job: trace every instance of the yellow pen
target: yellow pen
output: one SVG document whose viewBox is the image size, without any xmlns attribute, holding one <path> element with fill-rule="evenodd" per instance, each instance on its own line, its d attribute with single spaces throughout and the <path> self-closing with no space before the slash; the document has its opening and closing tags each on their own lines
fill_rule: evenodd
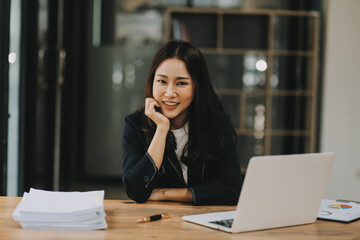
<svg viewBox="0 0 360 240">
<path fill-rule="evenodd" d="M 142 218 L 137 221 L 138 223 L 142 223 L 154 221 L 162 219 L 166 219 L 171 217 L 170 216 L 168 213 L 164 213 L 162 214 L 154 215 Z"/>
</svg>

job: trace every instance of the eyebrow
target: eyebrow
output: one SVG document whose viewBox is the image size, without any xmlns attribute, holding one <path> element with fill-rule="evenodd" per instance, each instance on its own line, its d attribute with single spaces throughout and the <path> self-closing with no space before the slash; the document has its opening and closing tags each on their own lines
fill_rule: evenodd
<svg viewBox="0 0 360 240">
<path fill-rule="evenodd" d="M 179 76 L 180 77 L 176 77 L 176 79 L 183 80 L 190 80 L 190 78 L 189 77 L 185 77 Z M 160 76 L 166 78 L 168 78 L 168 76 L 162 74 L 158 74 L 155 76 Z"/>
</svg>

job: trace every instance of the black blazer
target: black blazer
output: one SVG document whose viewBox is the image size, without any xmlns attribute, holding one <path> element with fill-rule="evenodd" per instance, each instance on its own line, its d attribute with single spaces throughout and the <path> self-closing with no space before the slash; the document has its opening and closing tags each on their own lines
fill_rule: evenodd
<svg viewBox="0 0 360 240">
<path fill-rule="evenodd" d="M 242 179 L 238 157 L 234 141 L 230 141 L 228 157 L 216 162 L 198 162 L 188 166 L 188 184 L 185 183 L 180 165 L 176 156 L 175 151 L 165 152 L 161 168 L 158 170 L 151 157 L 147 152 L 147 148 L 145 138 L 143 133 L 138 125 L 142 112 L 137 112 L 126 117 L 122 140 L 123 152 L 122 158 L 123 162 L 123 183 L 128 197 L 138 202 L 144 202 L 148 200 L 154 188 L 184 188 L 188 187 L 192 192 L 194 201 L 193 205 L 208 205 L 212 204 L 223 205 L 233 205 L 237 204 L 242 185 Z M 230 129 L 230 124 L 229 117 L 226 117 L 227 125 Z"/>
</svg>

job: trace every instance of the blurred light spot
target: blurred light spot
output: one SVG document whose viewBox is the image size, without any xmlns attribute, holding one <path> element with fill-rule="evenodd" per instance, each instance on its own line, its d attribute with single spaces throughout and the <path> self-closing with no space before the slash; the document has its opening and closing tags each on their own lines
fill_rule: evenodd
<svg viewBox="0 0 360 240">
<path fill-rule="evenodd" d="M 243 82 L 245 86 L 254 86 L 256 83 L 256 78 L 255 74 L 254 74 L 250 72 L 246 73 L 245 73 L 243 77 Z"/>
<path fill-rule="evenodd" d="M 254 131 L 254 136 L 256 139 L 260 139 L 264 138 L 264 134 L 265 135 L 263 131 L 256 131 L 255 133 Z"/>
<path fill-rule="evenodd" d="M 135 85 L 136 76 L 135 71 L 136 70 L 134 65 L 132 64 L 126 64 L 124 69 L 125 71 L 125 86 L 128 88 L 133 88 Z"/>
<path fill-rule="evenodd" d="M 257 155 L 262 155 L 264 151 L 264 147 L 260 144 L 256 144 L 254 147 L 254 153 Z"/>
<path fill-rule="evenodd" d="M 254 129 L 257 130 L 264 130 L 265 124 L 264 126 L 265 120 L 265 116 L 263 115 L 256 115 L 255 118 Z"/>
<path fill-rule="evenodd" d="M 255 111 L 256 113 L 254 117 L 254 136 L 256 139 L 260 139 L 264 138 L 265 132 L 264 134 L 265 124 L 265 106 L 262 104 L 258 104 L 257 106 L 256 104 Z"/>
<path fill-rule="evenodd" d="M 253 55 L 246 55 L 244 61 L 244 65 L 245 69 L 250 70 L 255 70 L 254 66 L 255 66 L 256 61 L 256 57 Z"/>
<path fill-rule="evenodd" d="M 114 71 L 112 77 L 113 83 L 117 85 L 120 84 L 121 84 L 121 83 L 123 79 L 123 77 L 122 73 L 118 71 Z"/>
<path fill-rule="evenodd" d="M 270 78 L 270 82 L 271 86 L 275 88 L 276 87 L 278 86 L 279 80 L 279 79 L 277 75 L 273 74 Z"/>
<path fill-rule="evenodd" d="M 112 81 L 113 89 L 116 91 L 118 91 L 122 89 L 124 77 L 123 69 L 123 65 L 121 62 L 115 61 L 113 65 Z"/>
<path fill-rule="evenodd" d="M 125 69 L 126 76 L 127 75 L 134 75 L 135 71 L 135 66 L 132 64 L 126 64 Z"/>
<path fill-rule="evenodd" d="M 135 76 L 131 75 L 127 75 L 129 76 L 126 76 L 125 81 L 125 86 L 128 88 L 133 88 L 135 85 Z"/>
<path fill-rule="evenodd" d="M 10 64 L 14 63 L 16 60 L 16 53 L 10 53 L 8 56 L 8 60 Z"/>
<path fill-rule="evenodd" d="M 267 68 L 267 63 L 263 60 L 258 60 L 256 63 L 256 68 L 257 70 L 262 72 L 266 70 Z"/>
<path fill-rule="evenodd" d="M 263 114 L 265 111 L 265 106 L 262 104 L 258 104 L 255 108 L 256 113 L 260 114 L 261 112 Z"/>
</svg>

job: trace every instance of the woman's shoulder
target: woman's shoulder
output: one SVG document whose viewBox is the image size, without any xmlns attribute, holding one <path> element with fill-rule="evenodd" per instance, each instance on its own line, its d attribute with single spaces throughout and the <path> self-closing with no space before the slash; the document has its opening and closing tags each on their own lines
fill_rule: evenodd
<svg viewBox="0 0 360 240">
<path fill-rule="evenodd" d="M 143 119 L 144 113 L 144 109 L 142 108 L 143 109 L 139 109 L 134 112 L 130 114 L 125 117 L 125 121 L 129 123 L 130 122 L 138 123 Z"/>
</svg>

